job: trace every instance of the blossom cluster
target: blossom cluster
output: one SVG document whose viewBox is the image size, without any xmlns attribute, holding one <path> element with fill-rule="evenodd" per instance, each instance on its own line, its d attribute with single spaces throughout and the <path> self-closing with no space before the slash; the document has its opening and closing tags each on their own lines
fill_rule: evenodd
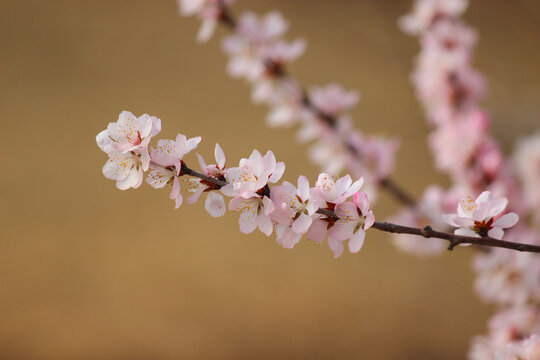
<svg viewBox="0 0 540 360">
<path fill-rule="evenodd" d="M 241 232 L 247 234 L 257 229 L 268 236 L 275 232 L 277 242 L 285 248 L 293 248 L 303 236 L 319 244 L 327 238 L 327 243 L 336 258 L 344 251 L 344 242 L 348 241 L 348 248 L 352 254 L 361 250 L 365 237 L 365 231 L 374 224 L 375 219 L 370 207 L 368 195 L 360 190 L 364 182 L 362 178 L 354 181 L 347 175 L 337 179 L 325 173 L 320 174 L 314 186 L 310 187 L 309 181 L 304 175 L 298 178 L 297 185 L 286 182 L 270 187 L 281 179 L 285 169 L 284 162 L 277 162 L 273 153 L 269 150 L 264 156 L 255 149 L 249 157 L 240 160 L 238 166 L 227 168 L 225 155 L 218 143 L 215 147 L 215 164 L 208 165 L 202 156 L 197 154 L 201 172 L 192 171 L 184 162 L 185 155 L 194 150 L 201 141 L 201 137 L 188 138 L 179 133 L 175 140 L 159 139 L 156 146 L 149 149 L 150 140 L 159 133 L 162 124 L 158 118 L 145 114 L 138 117 L 127 111 L 123 111 L 116 122 L 111 122 L 108 127 L 96 136 L 98 147 L 110 157 L 103 168 L 103 173 L 108 179 L 115 180 L 118 189 L 138 188 L 142 183 L 146 173 L 146 182 L 156 190 L 171 184 L 170 198 L 174 200 L 177 209 L 183 202 L 179 177 L 191 174 L 191 194 L 187 199 L 187 203 L 194 203 L 206 192 L 205 210 L 214 217 L 223 216 L 227 210 L 239 212 L 239 227 Z M 226 207 L 224 196 L 231 199 Z"/>
<path fill-rule="evenodd" d="M 311 142 L 308 153 L 312 161 L 328 173 L 336 175 L 344 170 L 356 177 L 364 176 L 366 190 L 374 197 L 380 181 L 388 177 L 394 169 L 394 158 L 398 145 L 397 139 L 387 139 L 376 136 L 367 136 L 352 128 L 352 119 L 349 112 L 359 101 L 360 95 L 355 90 L 347 91 L 341 86 L 334 83 L 323 86 L 315 86 L 305 91 L 287 72 L 287 66 L 299 58 L 306 49 L 305 39 L 296 39 L 290 42 L 283 39 L 290 25 L 279 12 L 275 11 L 259 16 L 251 12 L 242 13 L 233 24 L 224 8 L 230 1 L 225 2 L 206 0 L 178 0 L 180 9 L 189 9 L 193 11 L 181 11 L 185 15 L 198 15 L 203 21 L 201 29 L 205 28 L 205 22 L 226 21 L 233 32 L 222 40 L 222 49 L 228 57 L 227 71 L 230 76 L 246 80 L 252 87 L 251 97 L 253 102 L 267 105 L 269 110 L 266 119 L 268 125 L 274 127 L 287 127 L 298 125 L 297 139 L 302 142 Z M 222 12 L 213 12 L 209 21 L 206 8 L 211 5 Z M 206 6 L 193 6 L 204 2 Z"/>
<path fill-rule="evenodd" d="M 458 227 L 455 234 L 501 238 L 505 228 L 515 225 L 519 217 L 533 219 L 530 223 L 524 222 L 510 230 L 504 239 L 522 243 L 540 244 L 539 228 L 540 193 L 538 189 L 540 178 L 540 136 L 534 135 L 520 142 L 512 157 L 504 158 L 497 142 L 489 134 L 490 116 L 478 104 L 485 92 L 483 76 L 470 65 L 478 34 L 460 18 L 468 6 L 468 0 L 416 0 L 413 11 L 400 19 L 399 24 L 405 32 L 419 37 L 421 48 L 411 79 L 418 99 L 425 109 L 428 123 L 433 129 L 428 141 L 438 168 L 449 175 L 453 185 L 448 191 L 441 190 L 438 199 L 430 197 L 431 207 L 443 209 L 437 213 L 449 226 Z M 476 273 L 475 289 L 482 300 L 499 305 L 499 311 L 494 317 L 499 325 L 512 317 L 503 315 L 509 313 L 532 314 L 539 312 L 540 258 L 524 253 L 510 253 L 496 249 L 475 255 L 472 266 Z M 532 316 L 520 319 L 535 326 L 533 331 L 515 331 L 513 336 L 499 337 L 491 324 L 488 335 L 475 338 L 470 355 L 471 360 L 504 359 L 539 359 L 538 350 L 538 329 L 540 318 Z M 511 209 L 516 213 L 502 214 L 507 205 L 506 198 L 510 199 Z M 451 212 L 458 198 L 457 214 L 445 215 Z M 410 246 L 406 249 L 421 253 L 420 249 Z M 479 195 L 474 200 L 465 194 Z M 507 325 L 507 329 L 515 329 L 516 325 Z"/>
</svg>

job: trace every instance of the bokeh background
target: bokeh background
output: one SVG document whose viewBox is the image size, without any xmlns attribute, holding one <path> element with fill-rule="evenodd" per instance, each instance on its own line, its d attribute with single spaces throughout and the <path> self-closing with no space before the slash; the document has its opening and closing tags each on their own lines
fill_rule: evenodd
<svg viewBox="0 0 540 360">
<path fill-rule="evenodd" d="M 2 170 L 0 180 L 0 360 L 164 359 L 464 359 L 470 337 L 483 332 L 491 310 L 472 294 L 471 251 L 461 248 L 435 259 L 419 259 L 396 252 L 388 235 L 371 231 L 362 253 L 333 259 L 327 247 L 304 242 L 292 250 L 284 250 L 260 233 L 241 235 L 235 213 L 216 220 L 206 214 L 201 203 L 175 210 L 166 190 L 156 192 L 148 187 L 122 192 L 100 174 L 106 157 L 95 145 L 95 135 L 123 110 L 159 116 L 163 122 L 162 137 L 173 137 L 178 132 L 204 138 L 198 150 L 210 159 L 215 141 L 222 145 L 231 165 L 255 149 L 272 149 L 287 165 L 286 180 L 293 181 L 301 172 L 314 179 L 319 171 L 307 159 L 304 146 L 295 143 L 293 130 L 269 129 L 263 124 L 265 109 L 250 104 L 248 86 L 226 76 L 219 41 L 224 31 L 203 47 L 194 42 L 198 21 L 179 17 L 174 0 L 0 0 L 0 98 Z M 353 111 L 356 126 L 367 132 L 402 137 L 395 178 L 417 196 L 428 183 L 446 184 L 446 179 L 434 171 L 425 143 L 427 130 L 407 80 L 417 48 L 416 40 L 403 35 L 396 27 L 395 19 L 409 9 L 410 1 L 242 0 L 233 7 L 237 12 L 251 8 L 259 13 L 278 8 L 292 23 L 291 35 L 308 39 L 308 53 L 290 69 L 305 85 L 320 85 L 335 81 L 362 91 L 362 101 Z M 509 153 L 516 138 L 537 128 L 540 90 L 540 3 L 533 1 L 474 1 L 465 18 L 479 30 L 481 39 L 475 62 L 487 75 L 491 93 L 485 104 L 493 115 L 493 131 Z M 375 210 L 380 219 L 394 212 L 397 204 L 383 195 Z"/>
</svg>

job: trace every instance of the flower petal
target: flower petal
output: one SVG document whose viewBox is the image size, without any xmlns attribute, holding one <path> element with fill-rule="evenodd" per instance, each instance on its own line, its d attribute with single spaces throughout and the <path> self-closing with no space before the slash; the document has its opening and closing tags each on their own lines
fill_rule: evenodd
<svg viewBox="0 0 540 360">
<path fill-rule="evenodd" d="M 328 245 L 334 254 L 334 258 L 335 258 L 339 257 L 342 253 L 344 249 L 344 246 L 342 242 L 333 238 L 329 236 L 328 239 Z"/>
<path fill-rule="evenodd" d="M 362 247 L 364 242 L 365 236 L 365 232 L 363 229 L 359 229 L 350 239 L 348 243 L 349 251 L 352 253 L 357 253 Z"/>
<path fill-rule="evenodd" d="M 513 213 L 509 213 L 502 216 L 493 223 L 493 227 L 494 226 L 502 228 L 508 228 L 513 226 L 518 222 L 519 218 L 518 214 L 511 212 Z"/>
<path fill-rule="evenodd" d="M 214 192 L 210 192 L 207 196 L 205 203 L 205 209 L 211 216 L 216 217 L 220 217 L 224 215 L 226 210 L 225 202 L 223 197 L 221 194 Z"/>
<path fill-rule="evenodd" d="M 312 223 L 312 220 L 310 216 L 306 214 L 302 213 L 293 223 L 292 225 L 292 229 L 295 233 L 300 234 L 307 232 Z"/>
<path fill-rule="evenodd" d="M 226 158 L 224 153 L 222 149 L 219 144 L 216 143 L 215 149 L 214 153 L 217 164 L 219 169 L 222 170 L 225 168 L 226 162 Z"/>
</svg>

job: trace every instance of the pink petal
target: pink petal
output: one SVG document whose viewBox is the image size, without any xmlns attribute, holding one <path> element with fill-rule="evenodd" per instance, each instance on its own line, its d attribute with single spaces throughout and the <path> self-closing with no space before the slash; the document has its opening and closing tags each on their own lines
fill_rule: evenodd
<svg viewBox="0 0 540 360">
<path fill-rule="evenodd" d="M 215 149 L 214 153 L 217 164 L 219 169 L 222 170 L 225 168 L 226 160 L 225 154 L 219 144 L 216 143 Z"/>
<path fill-rule="evenodd" d="M 283 162 L 280 162 L 276 163 L 273 171 L 271 175 L 268 180 L 269 182 L 274 183 L 278 181 L 282 176 L 285 170 L 285 165 Z"/>
<path fill-rule="evenodd" d="M 256 229 L 258 224 L 257 221 L 257 215 L 255 211 L 255 209 L 245 209 L 245 210 L 241 212 L 239 219 L 240 231 L 245 234 L 248 234 L 252 232 Z M 229 207 L 230 209 L 230 205 L 229 203 Z"/>
<path fill-rule="evenodd" d="M 205 209 L 211 216 L 216 217 L 220 217 L 224 215 L 226 210 L 225 202 L 223 196 L 218 193 L 210 192 L 207 196 L 205 203 Z"/>
<path fill-rule="evenodd" d="M 511 212 L 513 213 L 509 213 L 502 216 L 493 223 L 493 227 L 494 226 L 502 228 L 508 228 L 513 226 L 518 222 L 519 218 L 518 214 Z"/>
<path fill-rule="evenodd" d="M 292 225 L 292 229 L 295 233 L 299 234 L 303 234 L 304 233 L 308 230 L 312 223 L 312 218 L 308 215 L 303 213 L 294 221 Z"/>
<path fill-rule="evenodd" d="M 364 242 L 365 236 L 365 231 L 361 229 L 359 229 L 350 239 L 348 243 L 350 253 L 357 253 L 362 247 Z"/>
<path fill-rule="evenodd" d="M 472 230 L 468 228 L 458 228 L 460 229 L 456 229 L 454 232 L 455 235 L 465 236 L 472 237 L 480 237 L 477 233 Z"/>
<path fill-rule="evenodd" d="M 344 221 L 343 219 L 339 219 L 328 231 L 328 235 L 332 237 L 337 240 L 343 241 L 349 239 L 353 236 L 354 229 L 359 222 L 353 221 Z"/>
<path fill-rule="evenodd" d="M 320 243 L 324 240 L 327 234 L 327 227 L 328 223 L 319 219 L 314 219 L 306 235 L 306 237 L 310 240 Z"/>
<path fill-rule="evenodd" d="M 363 229 L 366 230 L 372 227 L 375 221 L 375 217 L 372 211 L 370 209 L 365 218 Z"/>
<path fill-rule="evenodd" d="M 351 202 L 346 202 L 336 205 L 336 206 L 334 210 L 335 214 L 341 219 L 352 221 L 358 220 L 360 219 L 356 205 Z"/>
<path fill-rule="evenodd" d="M 488 231 L 488 236 L 493 238 L 501 240 L 503 238 L 504 234 L 504 232 L 502 228 L 498 227 L 494 227 Z"/>
<path fill-rule="evenodd" d="M 268 216 L 261 212 L 258 216 L 257 219 L 259 230 L 268 236 L 272 234 L 273 230 L 273 225 L 271 220 Z"/>
<path fill-rule="evenodd" d="M 188 204 L 193 204 L 197 201 L 204 190 L 208 188 L 207 186 L 203 185 L 199 185 L 199 186 L 186 200 Z"/>
<path fill-rule="evenodd" d="M 353 196 L 353 203 L 359 208 L 361 213 L 365 216 L 367 214 L 370 205 L 368 195 L 364 192 L 356 192 Z"/>
<path fill-rule="evenodd" d="M 298 179 L 298 187 L 297 192 L 302 201 L 306 201 L 309 197 L 309 181 L 306 176 L 301 175 Z"/>
<path fill-rule="evenodd" d="M 344 246 L 342 242 L 332 238 L 333 237 L 328 237 L 328 245 L 334 254 L 334 258 L 335 258 L 339 257 L 342 253 L 344 249 Z"/>
<path fill-rule="evenodd" d="M 201 155 L 197 153 L 196 155 L 199 163 L 200 168 L 202 173 L 206 173 L 205 172 L 207 166 L 204 159 Z"/>
</svg>

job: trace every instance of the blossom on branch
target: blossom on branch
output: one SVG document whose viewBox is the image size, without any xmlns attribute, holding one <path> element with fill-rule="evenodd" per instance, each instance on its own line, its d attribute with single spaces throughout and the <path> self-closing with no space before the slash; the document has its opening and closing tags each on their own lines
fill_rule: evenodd
<svg viewBox="0 0 540 360">
<path fill-rule="evenodd" d="M 504 234 L 504 229 L 515 225 L 519 218 L 517 214 L 512 212 L 502 215 L 508 203 L 507 199 L 503 197 L 499 198 L 492 197 L 490 191 L 485 191 L 475 200 L 469 197 L 460 200 L 457 209 L 457 214 L 445 214 L 443 217 L 448 224 L 459 228 L 453 232 L 457 235 L 479 237 L 490 237 L 501 240 Z"/>
</svg>

